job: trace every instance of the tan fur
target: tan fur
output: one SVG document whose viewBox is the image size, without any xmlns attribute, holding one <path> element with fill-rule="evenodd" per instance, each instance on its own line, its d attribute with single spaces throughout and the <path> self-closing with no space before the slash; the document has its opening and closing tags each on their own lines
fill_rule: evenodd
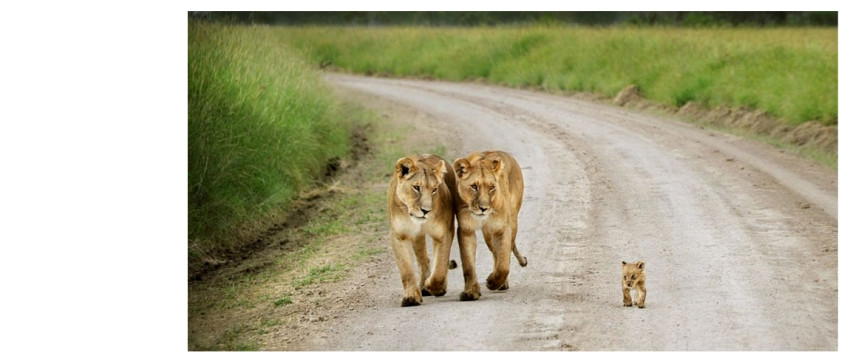
<svg viewBox="0 0 850 361">
<path fill-rule="evenodd" d="M 524 183 L 520 167 L 514 158 L 507 153 L 499 151 L 475 152 L 466 157 L 455 160 L 454 167 L 456 173 L 459 200 L 457 212 L 458 224 L 458 235 L 465 286 L 460 296 L 461 301 L 477 300 L 480 296 L 475 267 L 475 261 L 477 241 L 475 231 L 480 229 L 494 259 L 494 269 L 487 279 L 487 288 L 493 290 L 507 290 L 510 267 L 510 255 L 512 251 L 522 267 L 526 266 L 528 260 L 518 252 L 515 242 L 517 230 L 517 219 L 522 201 Z"/>
<path fill-rule="evenodd" d="M 645 307 L 646 290 L 645 285 L 645 264 L 641 261 L 634 263 L 628 263 L 624 261 L 622 263 L 622 270 L 623 276 L 622 280 L 623 300 L 624 306 L 630 307 L 634 304 L 641 308 Z M 631 288 L 635 288 L 637 291 L 637 301 L 633 303 L 631 296 Z"/>
<path fill-rule="evenodd" d="M 455 204 L 455 178 L 453 170 L 449 164 L 438 156 L 423 154 L 405 157 L 398 160 L 387 193 L 388 216 L 391 226 L 391 242 L 404 290 L 402 306 L 413 306 L 421 304 L 423 295 L 443 296 L 446 292 L 447 280 L 447 270 L 450 265 L 449 255 L 454 234 Z M 426 235 L 432 237 L 434 253 L 434 268 L 432 272 L 425 241 Z M 419 266 L 420 274 L 419 282 L 416 282 L 410 253 L 414 253 Z"/>
</svg>

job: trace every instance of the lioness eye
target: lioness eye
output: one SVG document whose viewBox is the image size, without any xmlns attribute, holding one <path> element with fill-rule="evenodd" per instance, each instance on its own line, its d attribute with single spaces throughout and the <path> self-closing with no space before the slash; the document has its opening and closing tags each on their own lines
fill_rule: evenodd
<svg viewBox="0 0 850 361">
<path fill-rule="evenodd" d="M 420 187 L 418 186 L 413 186 L 414 190 L 417 192 L 421 191 L 420 190 Z"/>
<path fill-rule="evenodd" d="M 491 186 L 490 188 L 490 192 L 493 192 L 495 190 L 495 186 Z"/>
<path fill-rule="evenodd" d="M 472 189 L 476 191 L 478 190 L 478 186 L 475 184 L 474 183 L 471 187 Z"/>
<path fill-rule="evenodd" d="M 436 193 L 438 189 L 439 188 L 434 188 L 432 191 L 432 193 Z"/>
</svg>

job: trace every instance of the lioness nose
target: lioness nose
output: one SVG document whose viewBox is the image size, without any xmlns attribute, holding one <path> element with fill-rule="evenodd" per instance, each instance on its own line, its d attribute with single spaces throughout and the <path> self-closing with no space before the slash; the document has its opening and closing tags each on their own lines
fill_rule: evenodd
<svg viewBox="0 0 850 361">
<path fill-rule="evenodd" d="M 420 208 L 423 213 L 423 216 L 430 212 L 430 210 L 427 210 L 423 208 Z"/>
<path fill-rule="evenodd" d="M 480 208 L 481 212 L 485 212 L 488 208 L 484 207 L 480 207 L 479 205 L 479 210 Z"/>
</svg>

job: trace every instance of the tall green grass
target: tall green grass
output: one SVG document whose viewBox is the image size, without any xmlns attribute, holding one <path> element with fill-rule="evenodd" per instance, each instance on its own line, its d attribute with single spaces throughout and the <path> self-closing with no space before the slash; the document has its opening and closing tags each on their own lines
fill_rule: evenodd
<svg viewBox="0 0 850 361">
<path fill-rule="evenodd" d="M 298 193 L 322 175 L 329 159 L 348 155 L 350 125 L 337 108 L 335 101 L 315 70 L 304 61 L 295 50 L 280 41 L 280 37 L 266 27 L 227 26 L 193 22 L 189 24 L 188 51 L 188 207 L 190 251 L 204 252 L 231 247 L 242 233 L 248 233 L 263 220 L 282 215 Z"/>
<path fill-rule="evenodd" d="M 605 28 L 540 26 L 535 27 L 455 28 L 397 27 L 301 27 L 279 28 L 291 44 L 307 50 L 315 63 L 367 74 L 428 77 L 457 81 L 475 79 L 512 86 L 534 86 L 550 90 L 591 92 L 613 97 L 627 85 L 635 84 L 646 98 L 674 106 L 693 101 L 707 107 L 725 106 L 732 107 L 744 106 L 761 109 L 791 124 L 814 120 L 829 125 L 837 123 L 837 53 L 837 28 L 707 28 Z"/>
</svg>

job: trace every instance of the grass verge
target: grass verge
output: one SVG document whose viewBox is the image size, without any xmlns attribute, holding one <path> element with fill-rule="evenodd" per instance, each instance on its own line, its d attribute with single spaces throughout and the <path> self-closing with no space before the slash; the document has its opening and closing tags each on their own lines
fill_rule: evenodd
<svg viewBox="0 0 850 361">
<path fill-rule="evenodd" d="M 188 152 L 189 246 L 190 272 L 199 262 L 219 262 L 223 254 L 255 239 L 258 234 L 282 219 L 302 191 L 317 184 L 328 168 L 349 155 L 349 138 L 353 125 L 341 111 L 317 72 L 303 60 L 297 51 L 279 41 L 269 29 L 261 27 L 229 26 L 190 21 L 188 43 Z"/>
<path fill-rule="evenodd" d="M 339 312 L 347 312 L 350 307 L 365 307 L 375 299 L 362 297 L 362 284 L 397 275 L 373 271 L 392 262 L 388 234 L 385 203 L 387 182 L 396 160 L 409 153 L 430 153 L 445 156 L 446 146 L 439 144 L 424 144 L 423 139 L 409 139 L 408 134 L 413 134 L 411 125 L 404 123 L 404 118 L 387 120 L 360 106 L 360 98 L 341 103 L 341 110 L 360 125 L 360 133 L 365 139 L 356 148 L 363 150 L 355 163 L 342 164 L 342 170 L 324 187 L 305 195 L 296 220 L 288 220 L 286 226 L 266 239 L 266 247 L 247 259 L 222 266 L 189 283 L 188 350 L 286 350 L 296 346 L 300 338 L 323 329 L 323 324 Z M 363 96 L 351 93 L 350 97 Z"/>
</svg>

